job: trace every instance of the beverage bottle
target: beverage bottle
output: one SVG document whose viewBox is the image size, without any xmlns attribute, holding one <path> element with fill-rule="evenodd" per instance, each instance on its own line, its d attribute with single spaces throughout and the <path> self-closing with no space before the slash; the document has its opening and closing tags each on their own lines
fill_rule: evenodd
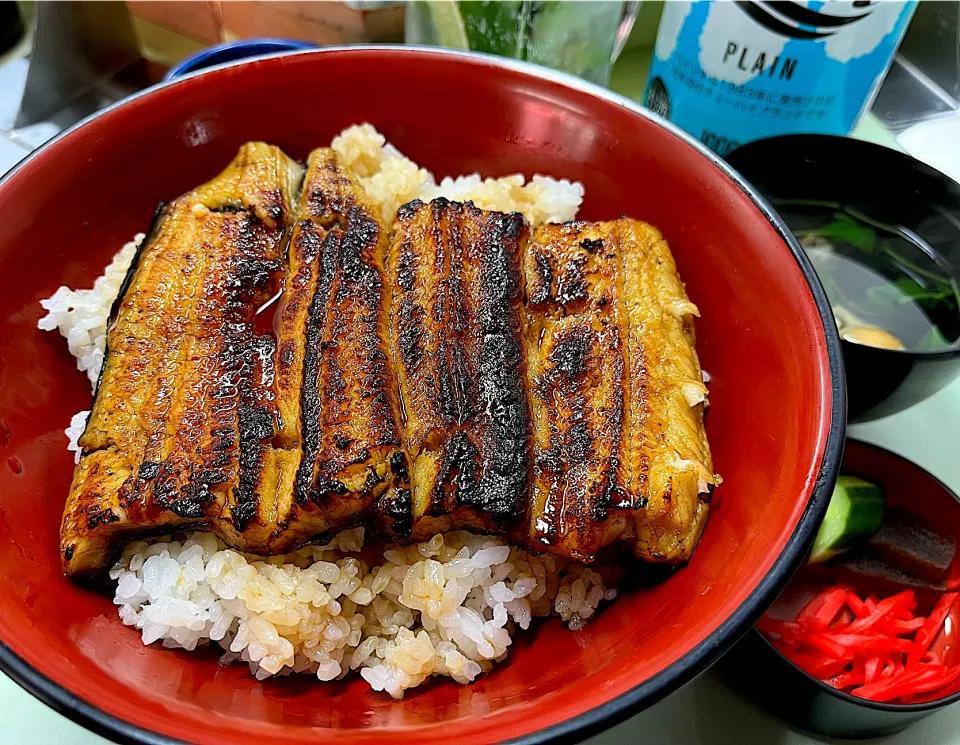
<svg viewBox="0 0 960 745">
<path fill-rule="evenodd" d="M 644 105 L 670 120 L 722 155 L 747 141 L 789 133 L 849 134 L 868 106 L 885 75 L 916 6 L 916 2 L 870 1 L 793 2 L 762 0 L 735 2 L 665 2 L 644 97 Z"/>
</svg>

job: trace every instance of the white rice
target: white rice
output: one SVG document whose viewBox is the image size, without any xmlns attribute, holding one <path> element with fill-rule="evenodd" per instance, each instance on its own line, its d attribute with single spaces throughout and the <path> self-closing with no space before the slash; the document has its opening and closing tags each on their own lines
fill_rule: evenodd
<svg viewBox="0 0 960 745">
<path fill-rule="evenodd" d="M 295 672 L 315 673 L 320 680 L 340 679 L 355 669 L 376 690 L 398 698 L 431 676 L 443 675 L 465 685 L 506 657 L 516 628 L 527 629 L 535 617 L 557 615 L 573 630 L 581 628 L 593 615 L 602 600 L 612 600 L 617 594 L 596 571 L 551 555 L 534 556 L 497 538 L 455 531 L 412 546 L 379 548 L 372 566 L 356 555 L 363 543 L 363 527 L 342 531 L 331 543 L 264 560 L 231 550 L 210 533 L 189 533 L 182 542 L 168 538 L 130 543 L 109 576 L 117 581 L 115 600 L 123 623 L 141 630 L 143 643 L 190 650 L 215 642 L 225 651 L 220 662 L 245 661 L 258 679 Z"/>
<path fill-rule="evenodd" d="M 49 312 L 37 322 L 41 330 L 58 330 L 67 340 L 69 351 L 76 358 L 78 369 L 87 374 L 93 391 L 98 380 L 104 357 L 108 316 L 139 245 L 145 236 L 141 233 L 123 247 L 115 256 L 102 275 L 96 280 L 92 289 L 84 290 L 75 290 L 62 286 L 49 298 L 41 301 L 41 306 Z"/>
<path fill-rule="evenodd" d="M 342 531 L 331 543 L 265 559 L 230 549 L 211 533 L 197 533 L 130 543 L 109 575 L 117 582 L 115 597 L 122 623 L 140 629 L 144 643 L 191 650 L 216 642 L 223 649 L 222 664 L 243 660 L 258 679 L 295 672 L 315 673 L 320 680 L 340 679 L 354 669 L 377 691 L 386 691 L 395 698 L 434 675 L 445 675 L 465 685 L 506 657 L 516 628 L 527 629 L 534 617 L 559 616 L 573 631 L 581 628 L 594 614 L 602 600 L 612 600 L 617 593 L 597 571 L 550 555 L 534 556 L 497 538 L 456 531 L 413 546 L 381 546 L 371 566 L 360 558 L 363 528 Z M 533 226 L 574 219 L 584 194 L 582 185 L 535 174 L 529 182 L 521 174 L 482 180 L 478 174 L 443 179 L 438 186 L 432 174 L 403 156 L 368 123 L 345 129 L 331 144 L 368 192 L 388 224 L 400 205 L 417 198 L 428 200 L 442 196 L 492 210 L 521 212 Z M 37 324 L 43 330 L 59 330 L 94 388 L 103 362 L 109 312 L 143 235 L 139 235 L 119 252 L 91 290 L 60 289 L 41 304 L 48 313 Z M 79 440 L 90 412 L 75 414 L 65 434 L 79 461 Z"/>
<path fill-rule="evenodd" d="M 533 227 L 549 222 L 564 222 L 574 219 L 584 196 L 584 189 L 581 183 L 535 174 L 529 182 L 520 174 L 483 179 L 477 174 L 444 178 L 437 187 L 434 176 L 402 155 L 370 123 L 352 126 L 333 139 L 332 146 L 348 168 L 352 169 L 373 200 L 380 206 L 383 218 L 389 225 L 400 205 L 417 198 L 428 201 L 441 196 L 456 201 L 472 201 L 481 209 L 522 213 Z"/>
<path fill-rule="evenodd" d="M 85 429 L 90 412 L 86 410 L 77 413 L 71 419 L 70 424 L 65 431 L 68 441 L 67 450 L 75 453 L 75 463 L 79 463 L 82 449 L 79 444 L 79 440 Z"/>
</svg>

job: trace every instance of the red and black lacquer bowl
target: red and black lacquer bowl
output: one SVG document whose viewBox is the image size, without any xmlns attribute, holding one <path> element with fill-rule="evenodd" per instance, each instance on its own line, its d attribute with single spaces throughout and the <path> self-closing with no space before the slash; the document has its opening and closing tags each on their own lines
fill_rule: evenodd
<svg viewBox="0 0 960 745">
<path fill-rule="evenodd" d="M 835 689 L 805 672 L 779 652 L 758 629 L 752 629 L 734 647 L 718 667 L 723 677 L 734 689 L 799 729 L 839 738 L 870 738 L 898 732 L 922 718 L 960 700 L 960 679 L 943 689 L 931 692 L 908 704 L 869 701 Z M 923 468 L 897 454 L 871 444 L 847 439 L 842 466 L 842 471 L 881 485 L 884 489 L 888 505 L 911 512 L 922 521 L 955 538 L 960 535 L 960 497 Z M 801 568 L 777 600 L 777 606 L 793 607 L 813 593 L 830 585 L 830 569 L 819 566 Z M 957 613 L 952 612 L 939 650 L 948 666 L 960 663 L 960 646 L 957 642 Z"/>
<path fill-rule="evenodd" d="M 812 269 L 775 214 L 735 173 L 691 139 L 625 99 L 556 73 L 494 58 L 413 48 L 353 48 L 307 52 L 216 68 L 154 88 L 92 118 L 35 153 L 0 182 L 0 420 L 0 666 L 41 699 L 83 724 L 118 740 L 147 743 L 385 743 L 407 738 L 418 743 L 507 741 L 544 742 L 592 733 L 647 706 L 705 669 L 755 621 L 803 557 L 824 512 L 839 463 L 845 421 L 842 365 L 833 318 Z M 405 153 L 436 174 L 542 173 L 583 181 L 587 194 L 581 217 L 604 220 L 626 214 L 656 224 L 669 240 L 691 296 L 703 313 L 697 329 L 701 361 L 712 377 L 708 432 L 724 483 L 715 493 L 709 526 L 692 562 L 660 585 L 625 593 L 579 633 L 551 621 L 516 639 L 508 662 L 470 687 L 442 681 L 412 692 L 400 703 L 369 690 L 361 679 L 323 685 L 307 677 L 257 683 L 243 666 L 220 668 L 216 656 L 143 648 L 137 631 L 121 626 L 110 598 L 64 579 L 57 554 L 58 524 L 73 465 L 62 431 L 72 414 L 90 405 L 89 388 L 57 335 L 38 331 L 39 301 L 61 285 L 88 287 L 118 247 L 147 226 L 159 200 L 172 198 L 217 173 L 245 140 L 265 139 L 301 158 L 351 123 L 371 122 Z"/>
</svg>

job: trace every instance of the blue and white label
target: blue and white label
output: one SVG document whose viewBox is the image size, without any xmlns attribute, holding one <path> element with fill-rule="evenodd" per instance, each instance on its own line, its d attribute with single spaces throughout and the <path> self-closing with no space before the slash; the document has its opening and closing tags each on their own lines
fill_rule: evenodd
<svg viewBox="0 0 960 745">
<path fill-rule="evenodd" d="M 645 105 L 692 134 L 721 155 L 746 142 L 764 137 L 792 133 L 848 134 L 871 99 L 891 61 L 917 2 L 858 1 L 804 2 L 772 2 L 768 0 L 748 0 L 737 2 L 665 2 L 645 95 Z"/>
</svg>

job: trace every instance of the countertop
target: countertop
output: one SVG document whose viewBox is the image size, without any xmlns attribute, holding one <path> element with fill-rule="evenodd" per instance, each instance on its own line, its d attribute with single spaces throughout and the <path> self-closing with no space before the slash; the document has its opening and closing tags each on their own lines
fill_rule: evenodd
<svg viewBox="0 0 960 745">
<path fill-rule="evenodd" d="M 615 745 L 642 742 L 654 745 L 800 745 L 840 742 L 797 733 L 732 693 L 713 674 L 708 672 L 650 709 L 587 741 L 591 745 Z M 877 422 L 850 427 L 849 435 L 889 448 L 920 464 L 954 489 L 960 492 L 960 460 L 956 454 L 956 422 L 960 422 L 960 379 L 931 398 L 909 410 Z M 108 741 L 81 728 L 32 697 L 0 673 L 0 742 L 12 745 L 104 745 Z M 899 735 L 872 741 L 881 745 L 960 745 L 960 707 L 953 706 L 925 719 Z M 639 99 L 645 81 L 647 53 L 641 52 L 626 56 L 615 69 L 612 87 L 627 95 Z M 873 118 L 865 117 L 853 135 L 895 147 L 894 140 Z M 19 150 L 12 150 L 0 136 L 0 174 L 27 153 L 27 148 L 18 142 Z M 0 112 L 10 105 L 11 91 L 3 82 L 3 68 L 0 68 Z"/>
</svg>

